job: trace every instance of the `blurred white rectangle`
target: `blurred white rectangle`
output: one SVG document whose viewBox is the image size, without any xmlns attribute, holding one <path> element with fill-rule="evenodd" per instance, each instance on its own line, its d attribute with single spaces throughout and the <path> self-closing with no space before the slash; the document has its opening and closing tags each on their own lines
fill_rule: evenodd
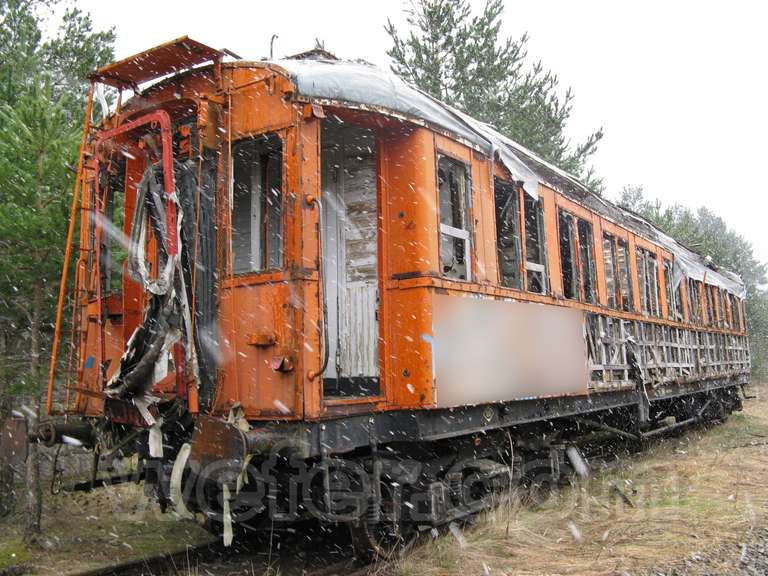
<svg viewBox="0 0 768 576">
<path fill-rule="evenodd" d="M 437 407 L 447 407 L 528 398 L 587 393 L 588 381 L 586 346 L 584 335 L 584 313 L 576 309 L 530 303 L 459 297 L 436 294 L 434 298 L 433 333 L 433 357 Z"/>
</svg>

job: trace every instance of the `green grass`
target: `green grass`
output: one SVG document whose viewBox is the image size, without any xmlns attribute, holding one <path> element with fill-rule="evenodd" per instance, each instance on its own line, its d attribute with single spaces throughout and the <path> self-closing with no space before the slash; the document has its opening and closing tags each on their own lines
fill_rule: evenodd
<svg viewBox="0 0 768 576">
<path fill-rule="evenodd" d="M 27 562 L 32 558 L 29 550 L 20 538 L 13 538 L 4 541 L 0 541 L 0 572 L 12 567 L 18 566 Z"/>
</svg>

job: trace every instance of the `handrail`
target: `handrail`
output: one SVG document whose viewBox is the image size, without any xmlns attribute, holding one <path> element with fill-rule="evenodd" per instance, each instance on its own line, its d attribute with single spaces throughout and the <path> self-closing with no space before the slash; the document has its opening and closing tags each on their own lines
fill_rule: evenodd
<svg viewBox="0 0 768 576">
<path fill-rule="evenodd" d="M 52 415 L 53 399 L 53 392 L 58 351 L 58 346 L 61 334 L 63 312 L 71 253 L 73 236 L 79 201 L 79 192 L 82 185 L 85 149 L 87 142 L 87 137 L 90 129 L 94 86 L 92 81 L 89 87 L 87 99 L 85 121 L 82 133 L 80 151 L 75 181 L 73 189 L 73 196 L 67 235 L 64 262 L 59 288 L 53 345 L 49 370 L 49 377 L 47 391 L 46 411 L 48 415 Z"/>
</svg>

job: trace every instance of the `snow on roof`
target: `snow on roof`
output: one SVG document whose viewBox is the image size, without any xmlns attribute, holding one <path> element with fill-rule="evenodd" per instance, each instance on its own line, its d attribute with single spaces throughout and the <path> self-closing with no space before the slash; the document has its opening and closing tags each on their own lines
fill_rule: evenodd
<svg viewBox="0 0 768 576">
<path fill-rule="evenodd" d="M 702 257 L 667 235 L 647 220 L 607 201 L 592 192 L 574 176 L 549 163 L 521 145 L 496 131 L 492 126 L 477 120 L 409 84 L 396 75 L 367 63 L 336 60 L 311 55 L 299 58 L 285 59 L 258 65 L 280 67 L 290 76 L 297 89 L 299 95 L 314 101 L 336 103 L 351 107 L 368 108 L 403 116 L 407 119 L 441 128 L 470 143 L 503 164 L 516 180 L 521 181 L 526 192 L 537 198 L 539 183 L 547 185 L 577 200 L 596 212 L 650 239 L 675 255 L 675 286 L 684 276 L 725 289 L 741 298 L 745 297 L 745 288 L 739 276 L 729 271 L 715 269 Z"/>
</svg>

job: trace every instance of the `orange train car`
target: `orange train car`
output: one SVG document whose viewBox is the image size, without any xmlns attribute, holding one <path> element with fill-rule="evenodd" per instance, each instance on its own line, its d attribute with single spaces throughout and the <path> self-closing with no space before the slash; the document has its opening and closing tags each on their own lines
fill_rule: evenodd
<svg viewBox="0 0 768 576">
<path fill-rule="evenodd" d="M 137 453 L 162 504 L 201 513 L 229 539 L 233 525 L 257 527 L 278 517 L 289 522 L 310 515 L 349 522 L 356 542 L 374 554 L 413 524 L 438 525 L 469 512 L 501 479 L 527 481 L 541 473 L 551 476 L 582 459 L 573 440 L 588 429 L 616 430 L 638 440 L 682 424 L 723 417 L 740 406 L 739 388 L 747 383 L 750 367 L 742 282 L 636 216 L 591 193 L 582 183 L 485 125 L 366 63 L 340 61 L 318 49 L 279 61 L 225 61 L 224 53 L 184 37 L 93 72 L 67 250 L 78 249 L 73 267 L 64 271 L 55 338 L 68 342 L 51 361 L 48 412 L 81 418 L 91 443 L 103 452 Z M 92 125 L 93 88 L 100 83 L 118 89 L 117 109 Z M 73 310 L 65 331 L 63 310 Z"/>
</svg>

